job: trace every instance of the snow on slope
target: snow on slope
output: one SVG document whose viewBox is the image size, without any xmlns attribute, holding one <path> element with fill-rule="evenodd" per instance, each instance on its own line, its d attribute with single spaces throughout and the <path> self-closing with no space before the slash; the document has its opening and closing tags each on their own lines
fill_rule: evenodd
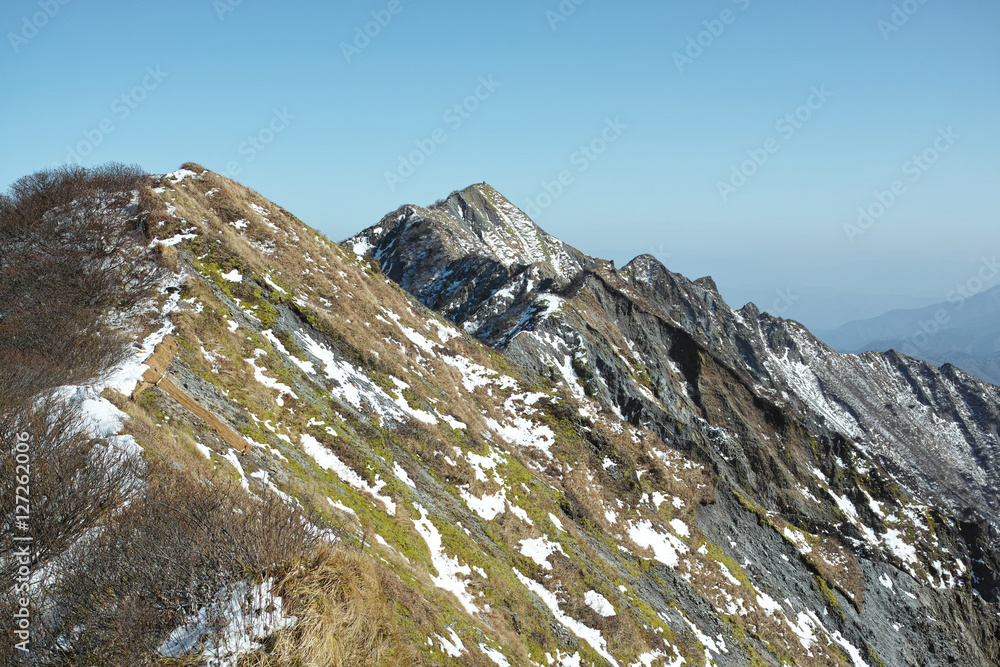
<svg viewBox="0 0 1000 667">
<path fill-rule="evenodd" d="M 576 292 L 566 288 L 589 261 L 538 229 L 508 202 L 481 187 L 431 209 L 408 207 L 355 239 L 353 251 L 377 258 L 401 275 L 440 254 L 445 264 L 431 267 L 427 282 L 452 301 L 464 292 L 462 251 L 493 259 L 501 268 L 535 263 L 512 277 L 488 263 L 474 265 L 498 279 L 485 283 L 465 321 L 515 343 L 505 361 L 409 301 L 362 257 L 325 244 L 296 247 L 317 237 L 265 202 L 245 212 L 246 226 L 226 225 L 257 251 L 254 261 L 203 273 L 215 296 L 205 300 L 205 319 L 222 304 L 223 341 L 254 360 L 238 376 L 267 389 L 267 404 L 239 405 L 266 441 L 241 465 L 241 480 L 254 489 L 270 484 L 298 502 L 309 502 L 297 477 L 320 486 L 324 500 L 368 534 L 373 556 L 399 570 L 401 579 L 466 624 L 428 635 L 436 659 L 459 659 L 478 651 L 495 664 L 681 664 L 708 659 L 718 664 L 743 664 L 752 648 L 723 634 L 730 628 L 713 615 L 753 615 L 752 650 L 767 652 L 758 636 L 805 664 L 835 664 L 834 643 L 857 665 L 871 646 L 888 651 L 885 639 L 865 636 L 865 623 L 847 602 L 834 615 L 813 571 L 793 559 L 821 555 L 813 534 L 783 531 L 782 517 L 769 505 L 738 540 L 757 545 L 774 538 L 790 550 L 763 569 L 728 556 L 737 547 L 707 525 L 702 512 L 740 478 L 731 472 L 745 452 L 768 448 L 805 456 L 787 437 L 759 428 L 752 400 L 736 406 L 749 421 L 741 423 L 706 401 L 708 357 L 745 375 L 745 389 L 773 399 L 783 419 L 826 436 L 835 431 L 889 456 L 900 426 L 879 424 L 882 401 L 906 405 L 903 420 L 916 433 L 945 433 L 933 455 L 981 469 L 955 421 L 919 400 L 903 370 L 882 357 L 844 358 L 831 354 L 791 324 L 786 339 L 771 337 L 764 320 L 723 308 L 708 287 L 678 282 L 683 296 L 652 296 L 604 266 Z M 897 505 L 871 498 L 885 521 L 898 521 L 886 531 L 872 531 L 866 502 L 853 501 L 833 479 L 814 476 L 780 492 L 802 497 L 819 528 L 833 508 L 870 543 L 898 559 L 909 590 L 928 598 L 920 585 L 968 585 L 948 570 L 928 579 L 912 558 L 924 559 L 935 538 L 917 503 Z M 491 623 L 517 637 L 507 613 L 514 608 L 525 632 L 547 637 L 553 622 L 565 629 L 527 662 L 509 646 L 494 647 Z M 423 245 L 403 264 L 400 228 L 420 222 Z M 261 288 L 278 312 L 227 296 L 227 290 Z M 230 372 L 218 344 L 193 345 L 211 355 L 224 381 Z M 738 514 L 770 498 L 751 487 Z M 901 619 L 908 613 L 903 595 L 894 605 L 878 600 Z M 753 340 L 752 349 L 732 354 L 737 335 Z M 963 392 L 944 384 L 935 390 L 959 403 Z M 710 465 L 693 459 L 707 450 L 721 453 Z M 958 411 L 972 424 L 978 408 L 968 403 Z M 651 263 L 643 279 L 654 284 L 661 276 Z M 226 396 L 241 395 L 239 381 L 225 386 Z M 201 218 L 178 201 L 178 213 L 195 220 Z M 261 257 L 268 257 L 264 276 L 253 272 Z M 176 188 L 202 187 L 185 177 Z M 656 326 L 640 327 L 633 323 L 646 316 Z M 541 600 L 528 606 L 511 594 Z M 533 353 L 533 364 L 512 355 Z M 682 349 L 693 337 L 701 347 Z M 667 598 L 684 608 L 675 614 Z M 675 304 L 677 313 L 656 310 Z"/>
</svg>

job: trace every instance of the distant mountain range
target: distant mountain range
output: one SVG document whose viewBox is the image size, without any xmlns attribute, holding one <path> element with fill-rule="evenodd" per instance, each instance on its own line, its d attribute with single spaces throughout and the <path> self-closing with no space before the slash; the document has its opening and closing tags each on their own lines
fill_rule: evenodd
<svg viewBox="0 0 1000 667">
<path fill-rule="evenodd" d="M 848 323 L 822 336 L 823 340 L 838 351 L 848 353 L 895 350 L 915 358 L 937 365 L 952 364 L 981 379 L 1000 385 L 1000 285 L 966 298 L 956 292 L 948 301 L 918 309 L 891 311 L 877 317 Z"/>
</svg>

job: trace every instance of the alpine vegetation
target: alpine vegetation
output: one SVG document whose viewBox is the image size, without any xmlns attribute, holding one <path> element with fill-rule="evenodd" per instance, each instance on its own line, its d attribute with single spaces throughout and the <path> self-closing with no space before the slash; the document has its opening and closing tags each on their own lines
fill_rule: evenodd
<svg viewBox="0 0 1000 667">
<path fill-rule="evenodd" d="M 711 277 L 690 281 L 646 254 L 621 267 L 560 242 L 489 184 L 472 185 L 431 206 L 405 205 L 339 245 L 240 183 L 191 163 L 170 174 L 150 176 L 135 167 L 63 168 L 26 177 L 0 199 L 0 560 L 3 663 L 38 665 L 438 665 L 572 667 L 991 665 L 1000 663 L 1000 389 L 948 365 L 937 367 L 897 353 L 837 354 L 796 322 L 725 303 Z M 361 35 L 372 41 L 392 18 L 384 17 Z"/>
</svg>

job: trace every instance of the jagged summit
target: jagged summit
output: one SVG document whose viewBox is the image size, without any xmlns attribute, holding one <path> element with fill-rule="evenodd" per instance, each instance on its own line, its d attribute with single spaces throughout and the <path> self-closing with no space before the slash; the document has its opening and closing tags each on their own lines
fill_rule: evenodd
<svg viewBox="0 0 1000 667">
<path fill-rule="evenodd" d="M 374 250 L 370 254 L 381 262 L 388 274 L 402 258 L 390 254 L 393 248 L 406 245 L 411 254 L 425 249 L 432 243 L 449 256 L 456 259 L 474 256 L 493 262 L 507 270 L 544 263 L 554 276 L 567 280 L 592 261 L 589 257 L 555 238 L 536 225 L 530 218 L 490 185 L 481 183 L 452 193 L 446 199 L 428 208 L 408 204 L 388 215 L 378 224 L 345 241 L 344 245 L 365 251 L 370 245 Z"/>
<path fill-rule="evenodd" d="M 385 274 L 431 308 L 444 313 L 471 333 L 495 343 L 509 336 L 522 318 L 532 319 L 529 313 L 534 297 L 544 292 L 566 288 L 586 269 L 598 262 L 547 233 L 489 184 L 480 183 L 454 193 L 431 207 L 407 205 L 386 216 L 376 225 L 345 241 L 344 245 L 379 261 Z M 515 320 L 509 327 L 495 321 L 493 316 L 502 313 Z M 515 301 L 523 301 L 515 316 L 511 309 Z"/>
<path fill-rule="evenodd" d="M 453 193 L 442 203 L 435 207 L 445 212 L 450 219 L 457 220 L 479 238 L 506 268 L 519 265 L 547 264 L 561 277 L 570 278 L 584 266 L 591 263 L 592 259 L 544 231 L 523 212 L 498 191 L 487 183 L 481 183 Z"/>
</svg>

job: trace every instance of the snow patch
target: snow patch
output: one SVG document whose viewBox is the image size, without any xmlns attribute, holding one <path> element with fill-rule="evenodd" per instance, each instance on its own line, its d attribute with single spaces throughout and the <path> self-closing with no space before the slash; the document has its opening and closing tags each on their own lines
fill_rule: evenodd
<svg viewBox="0 0 1000 667">
<path fill-rule="evenodd" d="M 657 532 L 649 519 L 629 526 L 627 533 L 630 539 L 640 547 L 652 550 L 654 554 L 654 559 L 672 568 L 677 566 L 679 562 L 679 554 L 683 554 L 689 551 L 687 546 L 672 534 Z"/>
<path fill-rule="evenodd" d="M 591 589 L 585 595 L 585 603 L 602 617 L 610 617 L 616 615 L 616 611 L 610 602 L 601 594 Z"/>
<path fill-rule="evenodd" d="M 415 505 L 421 516 L 420 520 L 414 520 L 414 526 L 427 545 L 430 552 L 432 563 L 438 574 L 430 578 L 436 586 L 452 593 L 456 596 L 467 612 L 474 615 L 480 612 L 475 605 L 473 596 L 468 592 L 464 581 L 458 576 L 470 577 L 473 570 L 467 565 L 461 565 L 456 557 L 450 555 L 445 552 L 442 545 L 442 537 L 433 523 L 429 520 L 427 510 L 419 505 Z"/>
<path fill-rule="evenodd" d="M 548 562 L 548 558 L 557 551 L 566 556 L 560 544 L 556 543 L 550 541 L 547 536 L 543 535 L 541 537 L 532 539 L 525 539 L 520 541 L 520 553 L 524 556 L 532 560 L 541 567 L 546 570 L 552 570 L 552 565 Z"/>
</svg>

